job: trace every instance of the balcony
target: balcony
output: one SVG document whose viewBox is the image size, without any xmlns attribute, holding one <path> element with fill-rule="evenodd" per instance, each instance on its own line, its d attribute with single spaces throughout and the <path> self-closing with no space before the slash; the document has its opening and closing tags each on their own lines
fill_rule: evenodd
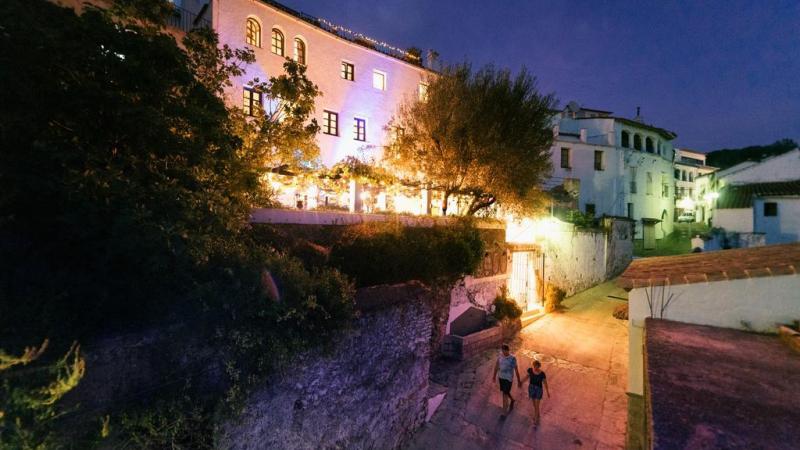
<svg viewBox="0 0 800 450">
<path fill-rule="evenodd" d="M 201 8 L 199 15 L 179 7 L 175 7 L 175 12 L 167 19 L 167 25 L 171 27 L 177 28 L 184 32 L 188 32 L 197 28 L 210 28 L 211 24 L 210 21 L 202 16 L 207 10 L 207 5 Z"/>
</svg>

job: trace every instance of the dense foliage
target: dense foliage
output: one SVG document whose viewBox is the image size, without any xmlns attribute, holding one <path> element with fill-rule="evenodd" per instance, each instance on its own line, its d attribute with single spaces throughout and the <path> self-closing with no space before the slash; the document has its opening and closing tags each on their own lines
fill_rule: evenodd
<svg viewBox="0 0 800 450">
<path fill-rule="evenodd" d="M 781 139 L 769 145 L 759 145 L 733 149 L 722 149 L 713 151 L 708 153 L 706 162 L 708 165 L 722 169 L 728 168 L 745 161 L 759 161 L 765 158 L 778 155 L 794 149 L 798 147 L 797 143 L 791 139 Z"/>
<path fill-rule="evenodd" d="M 398 224 L 369 224 L 355 227 L 338 243 L 332 247 L 329 263 L 354 279 L 359 286 L 368 286 L 404 282 L 410 280 L 417 280 L 432 284 L 451 282 L 460 277 L 474 272 L 482 260 L 484 245 L 478 230 L 467 222 L 453 226 L 438 226 L 430 228 L 416 227 L 404 227 Z"/>
<path fill-rule="evenodd" d="M 81 357 L 79 347 L 74 343 L 62 358 L 51 362 L 44 362 L 43 355 L 49 346 L 46 339 L 40 347 L 27 347 L 21 356 L 9 355 L 0 348 L 0 374 L 2 378 L 0 385 L 0 449 L 42 449 L 55 448 L 57 440 L 52 428 L 54 420 L 65 412 L 60 406 L 61 398 L 77 386 L 85 372 L 85 360 Z"/>
<path fill-rule="evenodd" d="M 494 300 L 492 306 L 492 317 L 497 321 L 508 319 L 513 320 L 519 318 L 522 314 L 523 311 L 514 299 L 508 298 L 505 288 Z"/>
<path fill-rule="evenodd" d="M 387 149 L 388 161 L 411 178 L 417 178 L 444 193 L 442 207 L 446 215 L 448 199 L 453 195 L 462 195 L 471 199 L 465 211 L 470 216 L 499 202 L 507 210 L 530 209 L 537 205 L 538 187 L 550 171 L 549 147 L 553 139 L 550 120 L 555 101 L 551 95 L 542 95 L 537 90 L 535 81 L 524 69 L 513 78 L 509 71 L 488 66 L 474 72 L 468 64 L 444 68 L 441 75 L 431 78 L 425 100 L 406 102 L 390 125 L 396 132 L 394 141 Z"/>
</svg>

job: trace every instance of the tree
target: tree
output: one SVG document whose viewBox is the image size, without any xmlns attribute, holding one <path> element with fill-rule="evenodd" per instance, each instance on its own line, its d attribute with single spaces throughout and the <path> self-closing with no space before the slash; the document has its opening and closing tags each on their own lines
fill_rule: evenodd
<svg viewBox="0 0 800 450">
<path fill-rule="evenodd" d="M 768 145 L 760 145 L 731 149 L 723 149 L 712 151 L 707 154 L 707 164 L 720 169 L 725 169 L 746 161 L 759 161 L 768 157 L 779 155 L 798 148 L 798 144 L 792 139 L 785 138 Z"/>
<path fill-rule="evenodd" d="M 242 130 L 221 97 L 231 77 L 242 75 L 244 65 L 255 60 L 251 51 L 220 46 L 212 29 L 193 30 L 179 44 L 163 27 L 172 7 L 164 0 L 119 0 L 109 11 L 89 7 L 79 16 L 50 2 L 14 0 L 0 3 L 0 99 L 4 106 L 0 112 L 0 327 L 5 332 L 49 333 L 54 328 L 76 332 L 70 325 L 100 333 L 98 326 L 110 327 L 171 310 L 177 300 L 190 297 L 191 288 L 202 282 L 196 275 L 218 251 L 241 238 L 262 176 L 267 171 L 263 147 L 243 144 Z M 263 142 L 269 155 L 287 153 L 277 149 L 296 145 L 298 122 L 308 114 L 308 96 L 314 93 L 300 70 L 290 65 L 289 75 L 274 78 L 269 90 L 288 100 L 302 99 L 286 109 L 286 118 L 270 125 Z M 40 330 L 33 330 L 27 317 L 37 317 Z M 290 84 L 299 81 L 300 94 L 294 95 Z"/>
<path fill-rule="evenodd" d="M 454 195 L 466 196 L 471 200 L 465 213 L 472 215 L 499 202 L 508 210 L 530 209 L 535 203 L 538 187 L 550 170 L 549 148 L 552 141 L 551 114 L 555 101 L 552 95 L 542 95 L 537 90 L 535 80 L 524 69 L 513 78 L 509 71 L 487 66 L 474 73 L 468 63 L 445 68 L 440 75 L 430 79 L 426 100 L 405 102 L 389 126 L 395 130 L 396 137 L 387 149 L 387 160 L 410 176 L 419 178 L 431 187 L 444 193 L 442 208 L 446 215 L 448 199 Z"/>
<path fill-rule="evenodd" d="M 264 102 L 259 113 L 254 117 L 247 116 L 238 108 L 231 112 L 238 127 L 237 133 L 243 138 L 243 150 L 254 157 L 258 164 L 269 169 L 306 169 L 318 166 L 319 149 L 315 139 L 320 128 L 315 119 L 309 119 L 314 110 L 315 98 L 321 94 L 317 86 L 305 76 L 306 67 L 292 60 L 287 58 L 284 64 L 284 73 L 264 81 L 257 79 L 251 81 L 249 85 L 253 90 L 262 94 Z"/>
</svg>

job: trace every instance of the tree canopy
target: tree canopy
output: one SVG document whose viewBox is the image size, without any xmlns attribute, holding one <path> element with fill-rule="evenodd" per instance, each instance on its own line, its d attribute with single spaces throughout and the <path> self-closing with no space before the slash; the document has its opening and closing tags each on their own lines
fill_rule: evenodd
<svg viewBox="0 0 800 450">
<path fill-rule="evenodd" d="M 745 161 L 759 161 L 765 158 L 778 155 L 799 147 L 794 140 L 788 138 L 779 140 L 769 145 L 761 145 L 732 149 L 723 149 L 712 151 L 707 154 L 707 164 L 722 169 L 728 168 Z"/>
<path fill-rule="evenodd" d="M 470 201 L 465 213 L 472 215 L 497 203 L 509 210 L 530 209 L 535 205 L 539 186 L 550 170 L 549 148 L 553 139 L 550 120 L 555 101 L 554 96 L 539 94 L 534 78 L 524 69 L 514 77 L 509 71 L 487 66 L 475 72 L 468 63 L 445 68 L 440 75 L 431 77 L 425 100 L 406 101 L 389 126 L 395 130 L 395 138 L 387 149 L 387 161 L 403 171 L 407 177 L 415 178 L 444 193 L 442 209 L 446 212 L 448 199 L 456 194 L 468 197 Z"/>
<path fill-rule="evenodd" d="M 231 77 L 239 76 L 254 59 L 253 52 L 220 45 L 213 30 L 202 28 L 188 33 L 180 44 L 163 29 L 167 14 L 173 14 L 172 5 L 162 0 L 118 0 L 108 11 L 87 6 L 81 15 L 46 1 L 14 0 L 0 4 L 0 100 L 4 106 L 0 112 L 0 314 L 3 330 L 12 334 L 34 321 L 46 329 L 65 323 L 83 323 L 87 327 L 124 323 L 169 308 L 173 300 L 189 296 L 192 288 L 202 282 L 197 273 L 226 246 L 238 245 L 253 203 L 258 201 L 262 177 L 272 165 L 314 156 L 313 138 L 317 124 L 307 121 L 317 90 L 297 64 L 286 62 L 286 73 L 255 84 L 258 89 L 283 100 L 281 117 L 245 118 L 224 103 L 222 95 Z"/>
</svg>

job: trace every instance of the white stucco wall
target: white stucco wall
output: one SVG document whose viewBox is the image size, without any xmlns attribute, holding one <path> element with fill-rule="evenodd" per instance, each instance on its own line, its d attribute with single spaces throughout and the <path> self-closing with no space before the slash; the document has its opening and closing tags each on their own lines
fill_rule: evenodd
<svg viewBox="0 0 800 450">
<path fill-rule="evenodd" d="M 509 273 L 490 277 L 478 278 L 467 276 L 451 290 L 450 306 L 446 330 L 446 334 L 450 334 L 450 327 L 452 322 L 473 305 L 488 312 L 493 302 L 503 287 L 507 286 Z"/>
<path fill-rule="evenodd" d="M 715 227 L 719 227 L 723 228 L 727 231 L 744 232 L 754 232 L 753 215 L 753 208 L 727 208 L 725 209 L 715 209 L 712 224 Z"/>
<path fill-rule="evenodd" d="M 754 200 L 753 226 L 755 231 L 765 233 L 766 237 L 766 245 L 774 244 L 794 242 L 800 241 L 800 197 L 765 197 Z M 777 202 L 778 216 L 764 216 L 764 202 Z"/>
<path fill-rule="evenodd" d="M 419 84 L 430 74 L 424 69 L 369 49 L 335 36 L 299 19 L 256 0 L 216 0 L 213 6 L 213 26 L 220 36 L 220 42 L 235 48 L 249 47 L 256 53 L 256 62 L 248 66 L 245 75 L 233 81 L 233 86 L 225 91 L 231 105 L 242 106 L 242 87 L 256 76 L 262 80 L 283 73 L 284 58 L 271 53 L 270 46 L 271 29 L 275 26 L 283 32 L 285 39 L 285 57 L 292 57 L 294 49 L 294 38 L 299 37 L 306 43 L 307 75 L 320 89 L 323 95 L 317 99 L 315 117 L 321 126 L 323 109 L 339 113 L 339 137 L 319 133 L 318 138 L 322 162 L 329 166 L 347 156 L 356 155 L 379 158 L 386 136 L 385 126 L 390 120 L 404 97 L 418 97 Z M 261 24 L 261 48 L 245 44 L 245 25 L 247 17 L 255 17 Z M 366 119 L 366 142 L 354 140 L 354 117 Z M 355 65 L 355 81 L 346 80 L 339 76 L 343 59 Z M 387 90 L 382 91 L 373 87 L 373 69 L 386 73 Z"/>
<path fill-rule="evenodd" d="M 800 317 L 800 275 L 784 275 L 786 276 L 765 277 L 662 287 L 655 287 L 653 297 L 657 298 L 656 308 L 660 303 L 662 289 L 666 298 L 673 294 L 673 299 L 665 311 L 663 318 L 680 322 L 762 332 L 776 332 L 776 323 L 788 323 Z M 647 301 L 646 288 L 637 288 L 629 292 L 629 392 L 643 395 L 643 361 L 642 344 L 644 319 L 652 315 Z M 660 315 L 656 311 L 655 318 Z"/>
<path fill-rule="evenodd" d="M 625 216 L 624 195 L 625 185 L 622 176 L 622 156 L 623 152 L 612 146 L 604 145 L 595 145 L 562 138 L 555 141 L 551 148 L 552 176 L 556 179 L 576 178 L 580 180 L 580 188 L 578 200 L 579 208 L 582 212 L 586 210 L 586 204 L 594 204 L 596 216 L 608 215 L 619 216 Z M 561 148 L 570 148 L 571 168 L 567 169 L 561 167 Z M 594 151 L 603 151 L 604 170 L 595 170 L 594 163 Z"/>
<path fill-rule="evenodd" d="M 724 171 L 719 171 L 717 177 L 724 184 L 739 184 L 765 182 L 788 181 L 795 180 L 800 177 L 800 149 L 796 149 L 786 153 L 766 159 L 756 164 L 744 164 L 735 166 Z"/>
</svg>

